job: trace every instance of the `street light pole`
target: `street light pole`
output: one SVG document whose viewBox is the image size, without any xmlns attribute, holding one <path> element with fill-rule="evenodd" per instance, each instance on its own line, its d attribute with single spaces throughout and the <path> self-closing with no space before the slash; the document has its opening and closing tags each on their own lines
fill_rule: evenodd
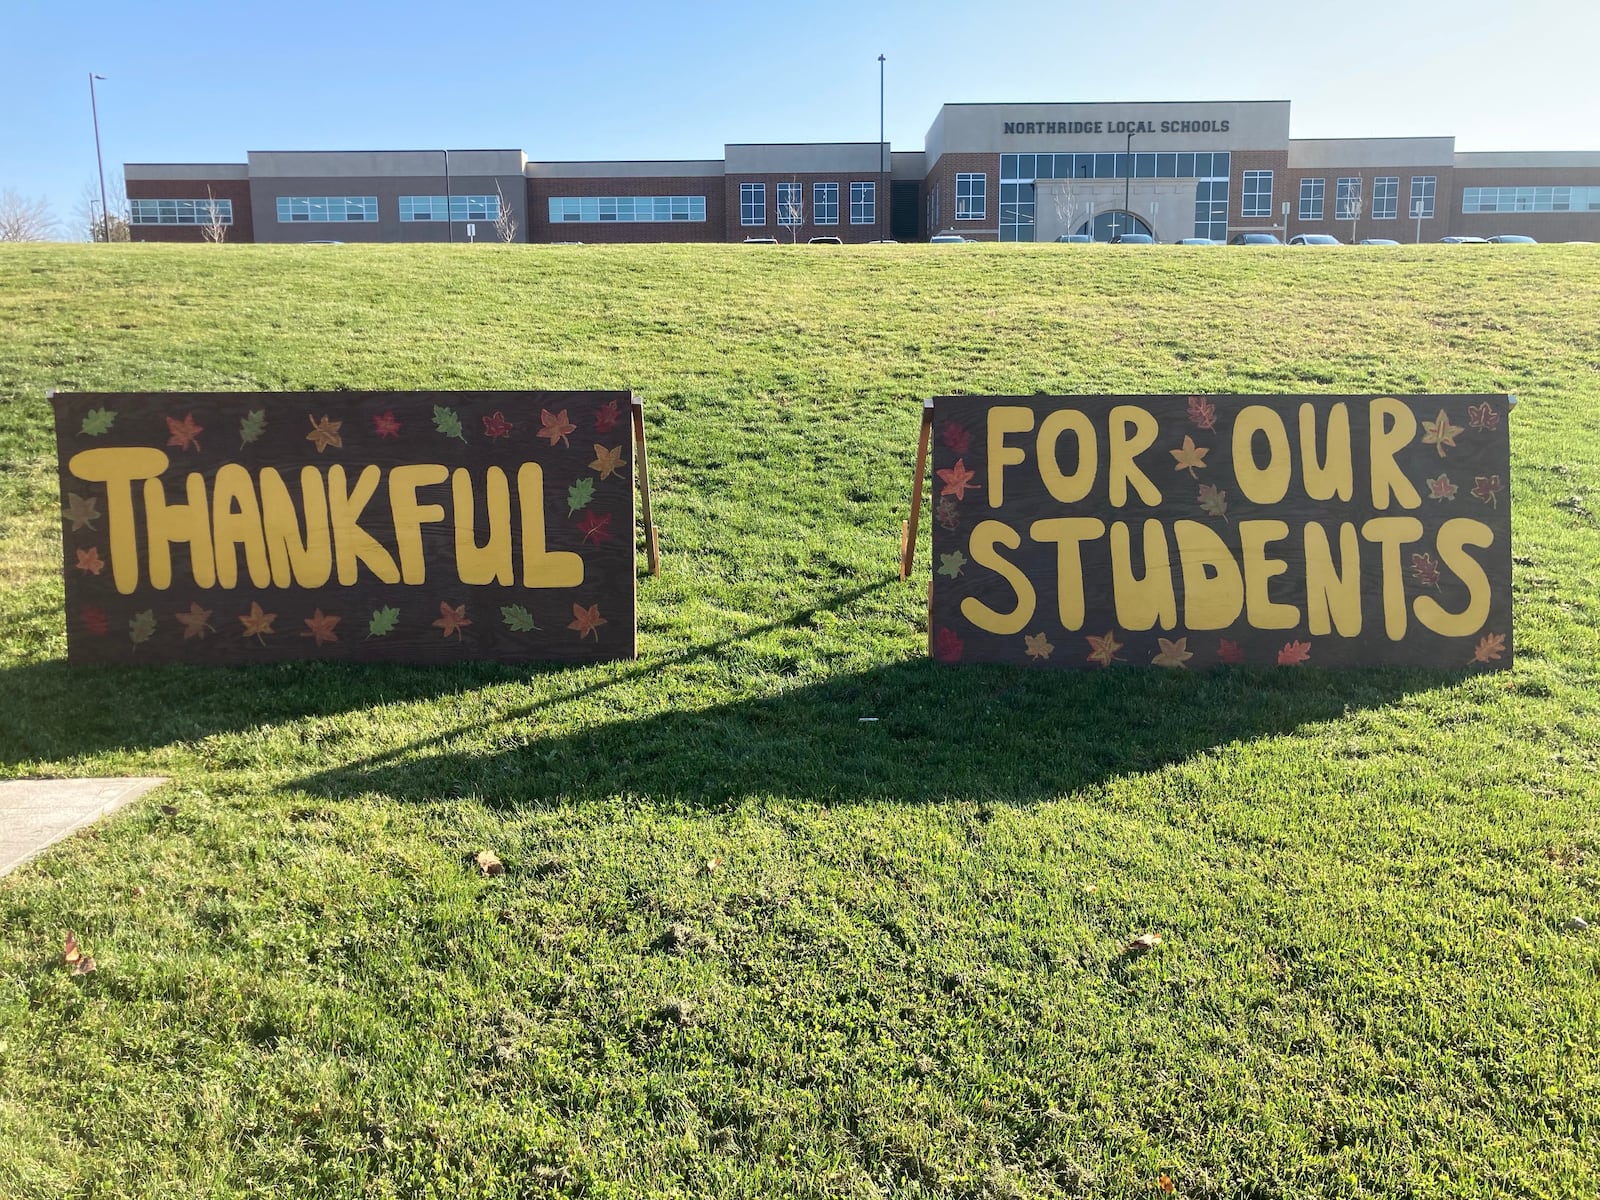
<svg viewBox="0 0 1600 1200">
<path fill-rule="evenodd" d="M 878 198 L 880 216 L 878 222 L 881 239 L 885 233 L 883 226 L 884 218 L 887 214 L 888 190 L 886 175 L 886 152 L 884 138 L 885 130 L 884 111 L 884 86 L 885 56 L 880 53 L 878 60 L 880 67 L 880 169 L 879 186 L 885 193 Z"/>
<path fill-rule="evenodd" d="M 1413 215 L 1416 221 L 1416 243 L 1420 245 L 1420 240 L 1421 222 L 1423 217 L 1424 205 L 1420 199 L 1413 203 Z"/>
<path fill-rule="evenodd" d="M 453 217 L 451 201 L 450 173 L 449 166 L 448 149 L 442 150 L 444 166 L 444 180 L 446 207 L 447 241 L 453 244 Z"/>
<path fill-rule="evenodd" d="M 1131 143 L 1134 136 L 1134 132 L 1128 132 L 1125 156 L 1126 164 L 1124 208 L 1118 222 L 1119 230 L 1113 240 L 1120 240 L 1123 231 L 1120 227 L 1125 224 L 1129 213 L 1131 180 L 1134 168 L 1131 152 Z"/>
<path fill-rule="evenodd" d="M 101 197 L 101 219 L 102 241 L 109 244 L 109 216 L 107 207 L 100 134 L 98 124 L 97 106 L 94 83 L 97 79 L 102 81 L 106 78 L 90 71 L 89 80 L 92 113 L 96 145 L 97 163 Z"/>
</svg>

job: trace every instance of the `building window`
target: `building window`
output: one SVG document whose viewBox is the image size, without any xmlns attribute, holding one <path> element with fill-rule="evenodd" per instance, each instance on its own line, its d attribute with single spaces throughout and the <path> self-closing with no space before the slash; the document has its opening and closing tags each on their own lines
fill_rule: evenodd
<svg viewBox="0 0 1600 1200">
<path fill-rule="evenodd" d="M 625 223 L 706 221 L 706 200 L 704 196 L 624 196 L 620 197 L 550 197 L 549 202 L 549 219 L 552 224 L 569 222 L 588 223 L 610 222 Z"/>
<path fill-rule="evenodd" d="M 1437 178 L 1433 176 L 1411 177 L 1409 214 L 1413 219 L 1434 217 Z"/>
<path fill-rule="evenodd" d="M 130 199 L 130 223 L 136 225 L 174 225 L 207 226 L 214 222 L 230 226 L 233 222 L 232 200 L 226 199 L 208 199 Z"/>
<path fill-rule="evenodd" d="M 1270 217 L 1272 213 L 1273 172 L 1269 170 L 1248 170 L 1243 173 L 1243 186 L 1241 216 L 1246 217 Z"/>
<path fill-rule="evenodd" d="M 956 178 L 956 220 L 982 220 L 986 218 L 986 186 L 987 176 L 983 173 L 957 173 Z"/>
<path fill-rule="evenodd" d="M 1000 181 L 1030 182 L 1045 179 L 1107 179 L 1123 177 L 1169 179 L 1225 178 L 1229 175 L 1230 157 L 1227 152 L 1189 153 L 1142 152 L 1133 154 L 1095 153 L 1057 154 L 1004 154 L 1000 156 Z"/>
<path fill-rule="evenodd" d="M 1399 177 L 1377 177 L 1374 181 L 1372 218 L 1379 220 L 1390 220 L 1397 218 Z"/>
<path fill-rule="evenodd" d="M 378 220 L 377 200 L 374 196 L 302 197 L 282 196 L 276 198 L 277 220 L 282 223 L 373 222 Z"/>
<path fill-rule="evenodd" d="M 498 220 L 500 213 L 498 195 L 452 195 L 449 199 L 450 219 L 455 222 Z M 400 221 L 405 222 L 445 221 L 446 217 L 446 198 L 442 195 L 432 196 L 399 196 Z"/>
<path fill-rule="evenodd" d="M 837 225 L 839 218 L 839 186 L 837 182 L 813 183 L 813 224 L 818 225 Z"/>
<path fill-rule="evenodd" d="M 1361 187 L 1362 181 L 1360 177 L 1339 177 L 1336 182 L 1335 220 L 1353 220 L 1359 218 L 1361 209 Z"/>
<path fill-rule="evenodd" d="M 1540 213 L 1565 212 L 1600 212 L 1600 186 L 1515 186 L 1511 187 L 1471 187 L 1462 189 L 1462 210 L 1463 214 L 1531 212 Z"/>
<path fill-rule="evenodd" d="M 1201 180 L 1196 183 L 1195 216 L 1194 236 L 1208 238 L 1219 241 L 1226 241 L 1229 194 L 1229 181 L 1222 180 Z"/>
<path fill-rule="evenodd" d="M 1001 182 L 1000 188 L 999 237 L 1001 241 L 1031 242 L 1035 240 L 1036 185 L 1031 183 Z M 1066 225 L 1076 219 L 1077 205 L 1073 203 L 1070 193 L 1057 193 L 1057 204 Z"/>
<path fill-rule="evenodd" d="M 1321 221 L 1324 216 L 1325 179 L 1319 178 L 1302 178 L 1300 184 L 1299 217 L 1300 221 Z"/>
<path fill-rule="evenodd" d="M 781 226 L 792 228 L 803 225 L 803 203 L 801 197 L 801 185 L 797 183 L 777 183 L 776 190 L 777 220 Z"/>
<path fill-rule="evenodd" d="M 741 183 L 740 189 L 741 226 L 764 226 L 766 222 L 765 201 L 765 185 L 757 183 Z"/>
<path fill-rule="evenodd" d="M 871 182 L 851 182 L 851 225 L 869 225 L 875 223 L 875 184 Z"/>
</svg>

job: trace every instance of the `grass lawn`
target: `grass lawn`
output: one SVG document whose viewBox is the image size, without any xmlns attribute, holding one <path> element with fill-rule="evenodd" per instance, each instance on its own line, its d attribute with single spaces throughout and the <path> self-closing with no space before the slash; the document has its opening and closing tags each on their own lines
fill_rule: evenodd
<svg viewBox="0 0 1600 1200">
<path fill-rule="evenodd" d="M 1600 247 L 1430 247 L 1320 252 L 1065 247 L 0 247 L 0 776 L 164 773 L 174 783 L 0 881 L 0 1196 L 1154 1196 L 1163 1173 L 1185 1197 L 1591 1196 L 1600 1155 L 1600 942 L 1571 919 L 1600 920 Z M 935 666 L 924 658 L 924 582 L 899 583 L 896 559 L 923 396 L 983 393 L 1517 392 L 1513 429 L 1516 670 L 1475 676 L 1407 671 L 1048 672 Z M 645 400 L 665 570 L 640 582 L 640 659 L 575 669 L 354 667 L 67 669 L 49 387 L 83 390 L 378 388 L 631 388 Z M 69 928 L 99 964 L 77 978 L 61 962 Z M 507 871 L 485 878 L 471 858 L 488 847 Z M 1139 957 L 1122 947 L 1147 930 L 1164 941 Z"/>
</svg>

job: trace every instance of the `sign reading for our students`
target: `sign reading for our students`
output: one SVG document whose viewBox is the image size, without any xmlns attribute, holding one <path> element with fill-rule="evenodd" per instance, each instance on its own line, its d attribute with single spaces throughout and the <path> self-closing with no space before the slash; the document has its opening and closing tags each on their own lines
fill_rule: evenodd
<svg viewBox="0 0 1600 1200">
<path fill-rule="evenodd" d="M 60 465 L 69 659 L 87 664 L 162 661 L 241 663 L 290 659 L 530 662 L 626 658 L 636 653 L 632 398 L 622 392 L 307 392 L 276 394 L 83 394 L 54 396 Z"/>
<path fill-rule="evenodd" d="M 1193 669 L 1223 664 L 1354 666 L 1508 667 L 1512 651 L 1508 396 L 942 397 L 933 402 L 933 582 L 930 610 L 930 651 L 942 662 L 1012 662 L 1076 669 L 1130 665 Z"/>
</svg>

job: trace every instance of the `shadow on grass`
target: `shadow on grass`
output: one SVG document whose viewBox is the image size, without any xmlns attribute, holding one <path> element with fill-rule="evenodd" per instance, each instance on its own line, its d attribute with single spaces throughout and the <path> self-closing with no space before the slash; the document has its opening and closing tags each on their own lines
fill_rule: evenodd
<svg viewBox="0 0 1600 1200">
<path fill-rule="evenodd" d="M 1125 773 L 1147 770 L 1231 743 L 1289 731 L 1444 684 L 1439 674 L 1410 671 L 1349 672 L 1223 670 L 1205 676 L 1134 669 L 1092 674 L 996 667 L 951 668 L 916 659 L 772 695 L 690 712 L 672 712 L 492 751 L 434 753 L 449 737 L 302 777 L 294 786 L 335 798 L 373 792 L 410 802 L 470 794 L 497 808 L 631 796 L 665 805 L 719 807 L 752 795 L 830 802 L 924 802 L 956 797 L 1028 802 L 1052 798 Z M 501 725 L 514 737 L 518 714 L 507 713 Z"/>
</svg>

